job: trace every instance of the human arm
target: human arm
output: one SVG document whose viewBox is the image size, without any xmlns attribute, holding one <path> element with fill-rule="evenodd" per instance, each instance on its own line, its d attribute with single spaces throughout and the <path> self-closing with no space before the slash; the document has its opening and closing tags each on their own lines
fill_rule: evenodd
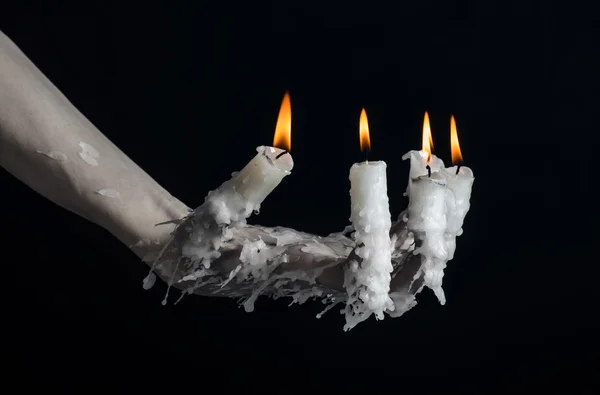
<svg viewBox="0 0 600 395">
<path fill-rule="evenodd" d="M 147 262 L 152 264 L 160 276 L 176 287 L 211 296 L 244 297 L 251 303 L 260 293 L 275 296 L 295 296 L 301 299 L 308 295 L 333 295 L 339 301 L 344 298 L 344 266 L 352 259 L 353 241 L 343 234 L 321 237 L 291 230 L 266 228 L 258 226 L 232 229 L 234 236 L 231 242 L 224 246 L 220 257 L 211 265 L 215 273 L 203 280 L 212 281 L 199 288 L 197 278 L 186 280 L 196 269 L 181 260 L 181 240 L 171 239 L 174 223 L 190 214 L 189 208 L 172 196 L 99 131 L 37 68 L 10 39 L 0 32 L 0 165 L 40 194 L 57 204 L 105 228 Z M 420 290 L 419 281 L 413 281 L 420 267 L 419 261 L 411 255 L 411 240 L 400 219 L 391 231 L 397 237 L 394 264 L 397 273 L 392 281 L 392 289 L 405 297 L 410 297 Z M 224 284 L 242 262 L 240 258 L 245 242 L 264 240 L 269 248 L 276 248 L 276 254 L 289 260 L 269 270 L 268 279 L 244 278 Z M 276 241 L 282 232 L 293 233 L 293 242 L 281 244 Z M 178 229 L 180 237 L 186 238 L 185 224 Z M 164 248 L 164 253 L 154 262 L 155 253 Z"/>
<path fill-rule="evenodd" d="M 174 225 L 154 226 L 158 224 L 179 219 L 187 215 L 188 207 L 172 196 L 99 131 L 42 73 L 4 33 L 0 32 L 0 166 L 40 194 L 58 205 L 83 217 L 105 228 L 142 258 L 167 240 Z"/>
</svg>

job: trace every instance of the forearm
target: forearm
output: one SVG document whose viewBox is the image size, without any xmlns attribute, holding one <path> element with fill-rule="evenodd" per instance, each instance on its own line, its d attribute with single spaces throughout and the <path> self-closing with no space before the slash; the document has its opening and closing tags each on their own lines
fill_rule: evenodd
<svg viewBox="0 0 600 395">
<path fill-rule="evenodd" d="M 87 119 L 66 98 L 33 64 L 10 39 L 0 32 L 0 165 L 37 192 L 59 205 L 105 228 L 125 244 L 132 247 L 138 255 L 143 257 L 149 244 L 165 242 L 172 227 L 168 225 L 155 227 L 157 223 L 178 219 L 186 215 L 188 208 L 172 196 L 112 143 Z"/>
</svg>

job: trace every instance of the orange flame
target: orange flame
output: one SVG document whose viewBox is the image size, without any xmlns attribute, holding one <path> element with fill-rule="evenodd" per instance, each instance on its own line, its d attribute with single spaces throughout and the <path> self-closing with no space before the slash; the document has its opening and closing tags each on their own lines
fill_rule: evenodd
<svg viewBox="0 0 600 395">
<path fill-rule="evenodd" d="M 371 151 L 370 136 L 367 116 L 365 109 L 363 108 L 360 115 L 359 125 L 359 129 L 360 147 L 361 151 Z"/>
<path fill-rule="evenodd" d="M 287 151 L 291 151 L 291 104 L 289 92 L 286 92 L 283 99 L 280 110 L 278 118 L 273 142 L 273 146 Z"/>
<path fill-rule="evenodd" d="M 422 140 L 422 150 L 428 153 L 427 162 L 430 161 L 433 150 L 433 142 L 430 124 L 428 112 L 425 112 L 423 127 Z"/>
<path fill-rule="evenodd" d="M 451 123 L 450 127 L 451 133 L 451 156 L 453 165 L 458 165 L 462 164 L 463 160 L 461 151 L 458 138 L 457 131 L 456 122 L 454 116 L 451 116 Z"/>
</svg>

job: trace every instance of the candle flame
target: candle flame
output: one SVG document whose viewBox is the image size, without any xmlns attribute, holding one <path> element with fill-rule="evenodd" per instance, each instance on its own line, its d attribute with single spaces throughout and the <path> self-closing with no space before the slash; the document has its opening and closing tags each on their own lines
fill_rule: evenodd
<svg viewBox="0 0 600 395">
<path fill-rule="evenodd" d="M 425 112 L 423 127 L 422 140 L 422 150 L 428 153 L 427 162 L 430 161 L 433 150 L 433 142 L 430 124 L 428 112 Z"/>
<path fill-rule="evenodd" d="M 359 125 L 359 129 L 360 147 L 361 151 L 371 151 L 370 136 L 367 116 L 365 109 L 363 108 L 360 115 Z"/>
<path fill-rule="evenodd" d="M 286 92 L 283 99 L 280 110 L 278 118 L 273 142 L 273 146 L 287 151 L 291 151 L 291 104 L 289 92 Z"/>
<path fill-rule="evenodd" d="M 453 165 L 458 165 L 462 164 L 463 160 L 461 151 L 458 138 L 457 131 L 456 122 L 454 116 L 451 116 L 451 123 L 450 127 L 451 135 L 451 156 Z"/>
</svg>

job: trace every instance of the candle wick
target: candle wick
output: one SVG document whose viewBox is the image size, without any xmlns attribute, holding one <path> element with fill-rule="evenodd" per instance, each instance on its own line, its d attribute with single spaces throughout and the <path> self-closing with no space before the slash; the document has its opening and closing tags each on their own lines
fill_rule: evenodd
<svg viewBox="0 0 600 395">
<path fill-rule="evenodd" d="M 428 164 L 426 167 L 426 168 L 428 172 L 428 177 L 431 177 L 431 168 Z"/>
<path fill-rule="evenodd" d="M 460 174 L 459 173 L 460 169 L 462 165 L 460 163 L 458 166 L 457 164 L 456 175 Z"/>
<path fill-rule="evenodd" d="M 368 165 L 368 154 L 369 150 L 368 149 L 364 151 L 365 153 L 365 161 Z"/>
<path fill-rule="evenodd" d="M 282 156 L 289 153 L 289 152 L 285 150 L 279 154 L 274 158 L 276 159 L 278 159 Z"/>
</svg>

